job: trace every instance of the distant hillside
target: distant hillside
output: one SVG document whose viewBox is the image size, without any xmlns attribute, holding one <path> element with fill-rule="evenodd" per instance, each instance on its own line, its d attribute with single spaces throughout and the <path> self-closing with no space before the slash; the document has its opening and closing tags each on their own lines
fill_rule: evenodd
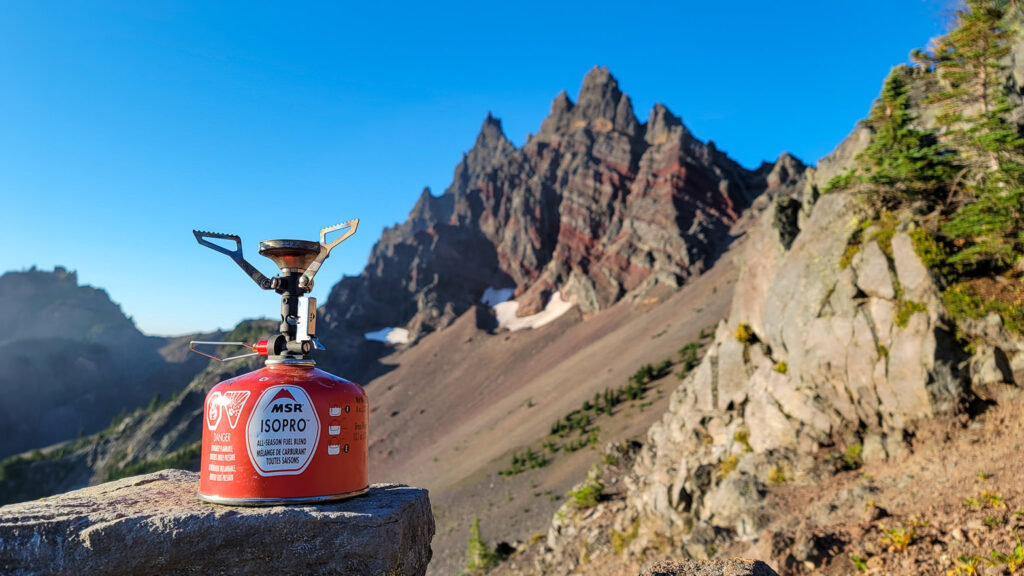
<svg viewBox="0 0 1024 576">
<path fill-rule="evenodd" d="M 76 274 L 59 267 L 52 272 L 34 270 L 4 273 L 0 278 L 0 314 L 4 327 L 0 339 L 0 435 L 6 439 L 0 446 L 0 457 L 93 433 L 106 427 L 118 413 L 146 404 L 160 397 L 166 399 L 185 384 L 206 363 L 202 358 L 180 353 L 188 338 L 172 339 L 146 336 L 140 332 L 103 290 L 78 285 Z"/>
</svg>

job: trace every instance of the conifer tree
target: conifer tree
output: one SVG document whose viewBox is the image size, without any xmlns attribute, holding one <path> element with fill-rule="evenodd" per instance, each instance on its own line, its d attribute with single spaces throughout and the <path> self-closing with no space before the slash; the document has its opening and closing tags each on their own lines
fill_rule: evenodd
<svg viewBox="0 0 1024 576">
<path fill-rule="evenodd" d="M 1011 32 L 1005 24 L 1007 2 L 995 0 L 970 0 L 957 13 L 957 24 L 953 31 L 936 43 L 930 56 L 933 67 L 943 87 L 929 99 L 941 107 L 937 121 L 947 129 L 946 137 L 960 152 L 963 168 L 953 184 L 951 214 L 941 231 L 959 248 L 950 260 L 959 264 L 986 270 L 1006 268 L 1019 259 L 1024 248 L 1024 142 L 1015 126 L 1006 118 L 1011 108 L 1006 92 L 1002 60 L 1010 51 Z"/>
<path fill-rule="evenodd" d="M 934 133 L 917 127 L 909 105 L 908 69 L 903 65 L 894 69 L 886 79 L 881 93 L 865 123 L 873 131 L 869 144 L 857 157 L 857 165 L 853 172 L 839 176 L 830 183 L 830 188 L 855 188 L 865 193 L 871 202 L 883 208 L 891 208 L 911 202 L 921 201 L 930 207 L 943 197 L 954 172 L 952 156 L 941 149 Z"/>
<path fill-rule="evenodd" d="M 909 72 L 905 66 L 899 66 L 887 77 L 880 96 L 872 109 L 867 124 L 874 132 L 869 145 L 858 157 L 861 168 L 860 181 L 867 184 L 875 202 L 889 206 L 910 201 L 923 201 L 930 206 L 942 195 L 954 173 L 951 156 L 942 151 L 933 132 L 914 127 L 915 119 L 909 108 L 909 88 L 906 78 Z"/>
<path fill-rule="evenodd" d="M 466 555 L 466 571 L 470 574 L 477 574 L 485 572 L 492 567 L 496 563 L 497 559 L 486 543 L 483 539 L 480 531 L 479 518 L 474 518 L 470 531 L 468 539 Z"/>
</svg>

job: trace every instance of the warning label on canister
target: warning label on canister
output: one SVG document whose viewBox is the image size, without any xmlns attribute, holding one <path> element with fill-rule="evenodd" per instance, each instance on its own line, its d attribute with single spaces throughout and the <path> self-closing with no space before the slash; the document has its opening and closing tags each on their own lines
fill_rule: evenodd
<svg viewBox="0 0 1024 576">
<path fill-rule="evenodd" d="M 246 434 L 248 455 L 256 471 L 262 476 L 293 475 L 303 472 L 313 457 L 319 438 L 320 424 L 310 397 L 301 387 L 288 385 L 270 387 L 261 394 L 248 420 Z"/>
</svg>

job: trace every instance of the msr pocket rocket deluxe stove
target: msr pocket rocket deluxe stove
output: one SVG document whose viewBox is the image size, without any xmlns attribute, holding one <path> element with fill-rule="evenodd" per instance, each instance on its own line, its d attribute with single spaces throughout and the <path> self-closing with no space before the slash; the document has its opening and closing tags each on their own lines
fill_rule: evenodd
<svg viewBox="0 0 1024 576">
<path fill-rule="evenodd" d="M 367 460 L 368 404 L 362 387 L 316 368 L 310 352 L 324 349 L 316 337 L 316 300 L 304 295 L 312 290 L 314 276 L 333 248 L 356 232 L 358 219 L 321 230 L 319 243 L 299 240 L 268 240 L 259 243 L 259 253 L 272 259 L 280 269 L 280 275 L 268 279 L 244 259 L 239 236 L 193 231 L 198 243 L 230 257 L 264 290 L 273 290 L 281 296 L 281 322 L 278 336 L 253 344 L 238 342 L 192 342 L 191 350 L 219 361 L 258 355 L 268 357 L 264 368 L 218 383 L 206 396 L 199 497 L 208 502 L 233 505 L 268 505 L 330 501 L 362 494 L 368 490 Z M 196 346 L 239 345 L 251 351 L 225 359 L 197 350 Z M 210 238 L 234 241 L 234 251 L 212 242 Z M 330 245 L 325 241 L 328 233 L 347 230 Z"/>
</svg>

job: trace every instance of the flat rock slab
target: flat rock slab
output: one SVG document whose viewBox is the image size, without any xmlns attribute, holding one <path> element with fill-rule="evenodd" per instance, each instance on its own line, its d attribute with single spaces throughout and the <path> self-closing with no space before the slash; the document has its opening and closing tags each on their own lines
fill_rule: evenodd
<svg viewBox="0 0 1024 576">
<path fill-rule="evenodd" d="M 261 507 L 230 507 L 203 503 L 197 499 L 198 474 L 179 470 L 164 471 L 128 478 L 43 499 L 0 507 L 0 574 L 18 576 L 31 574 L 90 575 L 310 574 L 323 575 L 360 574 L 413 576 L 424 574 L 430 560 L 434 523 L 426 490 L 395 484 L 373 485 L 368 494 L 332 504 Z"/>
<path fill-rule="evenodd" d="M 649 566 L 642 572 L 641 576 L 779 576 L 776 572 L 763 562 L 740 559 L 730 559 L 728 560 L 709 560 L 705 561 L 689 560 L 678 562 L 662 561 Z"/>
</svg>

